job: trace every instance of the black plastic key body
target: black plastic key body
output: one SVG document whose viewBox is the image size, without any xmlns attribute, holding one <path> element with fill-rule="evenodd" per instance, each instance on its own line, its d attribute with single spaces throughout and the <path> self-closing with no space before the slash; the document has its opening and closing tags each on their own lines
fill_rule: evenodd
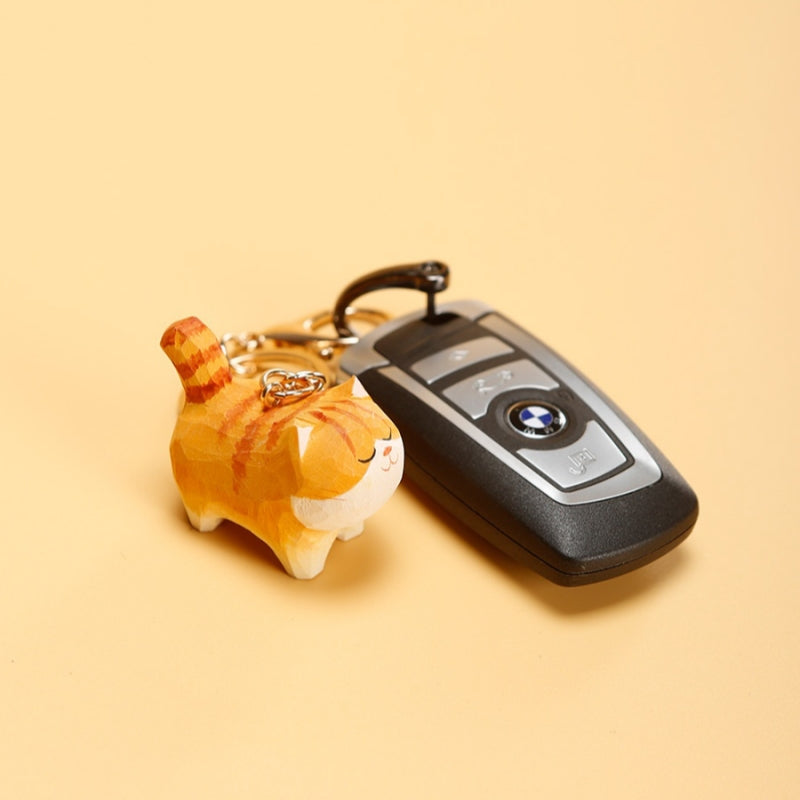
<svg viewBox="0 0 800 800">
<path fill-rule="evenodd" d="M 695 493 L 662 454 L 608 397 L 541 341 L 481 302 L 464 301 L 446 304 L 434 315 L 411 314 L 378 327 L 345 353 L 339 366 L 344 375 L 357 375 L 369 393 L 397 424 L 405 442 L 407 475 L 444 508 L 505 553 L 561 585 L 579 585 L 610 578 L 646 564 L 676 546 L 690 533 L 699 512 Z"/>
</svg>

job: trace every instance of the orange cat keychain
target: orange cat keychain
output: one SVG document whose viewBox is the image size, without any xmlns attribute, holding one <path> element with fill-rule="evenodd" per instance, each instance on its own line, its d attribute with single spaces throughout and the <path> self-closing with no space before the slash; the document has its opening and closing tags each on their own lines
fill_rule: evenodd
<svg viewBox="0 0 800 800">
<path fill-rule="evenodd" d="M 220 341 L 199 319 L 192 317 L 170 324 L 160 343 L 179 374 L 186 398 L 169 444 L 173 473 L 190 522 L 199 531 L 211 531 L 227 518 L 252 532 L 269 545 L 290 575 L 307 580 L 321 573 L 334 540 L 349 540 L 363 531 L 364 522 L 390 498 L 401 480 L 404 456 L 403 442 L 395 425 L 368 396 L 356 377 L 326 389 L 328 377 L 320 371 L 271 369 L 257 381 L 247 373 L 258 372 L 259 360 L 315 360 L 284 348 L 293 344 L 303 347 L 315 343 L 318 357 L 329 359 L 343 339 L 326 340 L 312 332 L 304 334 L 226 336 Z M 283 345 L 264 355 L 263 343 L 271 341 Z M 308 322 L 312 329 L 321 324 L 321 317 Z"/>
</svg>

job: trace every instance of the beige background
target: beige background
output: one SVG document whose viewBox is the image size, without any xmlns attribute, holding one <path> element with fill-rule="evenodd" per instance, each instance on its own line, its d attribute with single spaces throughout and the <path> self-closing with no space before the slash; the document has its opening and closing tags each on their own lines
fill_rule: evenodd
<svg viewBox="0 0 800 800">
<path fill-rule="evenodd" d="M 797 565 L 800 555 L 797 319 L 800 204 L 800 6 L 790 2 L 695 3 L 354 2 L 333 3 L 7 3 L 0 14 L 2 113 L 0 160 L 3 511 L 0 653 L 0 794 L 10 798 L 268 798 L 797 797 L 800 722 Z M 570 590 L 555 587 L 485 547 L 405 486 L 371 522 L 363 538 L 335 547 L 325 573 L 311 584 L 289 580 L 259 541 L 230 525 L 204 536 L 187 527 L 166 457 L 179 383 L 157 343 L 167 323 L 193 312 L 218 332 L 267 327 L 330 306 L 343 283 L 381 265 L 433 257 L 447 260 L 455 273 L 449 296 L 489 301 L 555 346 L 605 388 L 673 459 L 701 497 L 701 520 L 685 545 L 649 568 L 605 584 Z M 373 299 L 393 312 L 414 309 L 421 298 L 396 291 Z"/>
</svg>

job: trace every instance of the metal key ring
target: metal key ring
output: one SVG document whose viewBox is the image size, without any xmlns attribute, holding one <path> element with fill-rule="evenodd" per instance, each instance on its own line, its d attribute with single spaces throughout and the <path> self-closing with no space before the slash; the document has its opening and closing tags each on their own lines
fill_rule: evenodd
<svg viewBox="0 0 800 800">
<path fill-rule="evenodd" d="M 322 373 L 329 383 L 333 383 L 336 371 L 336 358 L 342 350 L 358 341 L 359 336 L 355 334 L 346 337 L 338 336 L 332 326 L 332 312 L 319 312 L 298 323 L 299 330 L 274 329 L 262 332 L 225 333 L 220 340 L 220 346 L 234 374 L 244 377 L 256 378 L 272 369 L 288 368 L 293 371 Z M 388 320 L 388 315 L 380 311 L 369 309 L 347 308 L 345 318 L 374 327 Z M 331 336 L 319 332 L 326 326 L 331 327 Z"/>
<path fill-rule="evenodd" d="M 388 314 L 379 310 L 348 306 L 344 311 L 344 316 L 348 323 L 353 322 L 366 323 L 371 329 L 386 322 L 391 318 Z M 337 349 L 350 346 L 359 342 L 360 336 L 350 328 L 348 336 L 336 335 L 332 337 L 318 337 L 320 355 L 329 359 Z M 322 328 L 331 327 L 335 332 L 334 313 L 330 311 L 322 311 L 308 318 L 303 323 L 303 329 L 313 334 Z"/>
<path fill-rule="evenodd" d="M 249 353 L 229 358 L 230 367 L 235 374 L 245 377 L 256 377 L 272 369 L 277 369 L 285 367 L 295 370 L 306 371 L 317 371 L 323 367 L 319 360 L 306 353 L 296 352 L 288 352 L 284 349 L 274 349 L 256 353 Z"/>
<path fill-rule="evenodd" d="M 324 357 L 308 344 L 306 336 L 300 342 L 286 341 L 289 334 L 279 333 L 262 333 L 244 332 L 237 334 L 226 333 L 220 340 L 220 345 L 233 373 L 242 377 L 255 378 L 274 368 L 286 368 L 296 371 L 318 371 L 328 373 L 327 378 L 332 379 L 332 373 Z"/>
</svg>

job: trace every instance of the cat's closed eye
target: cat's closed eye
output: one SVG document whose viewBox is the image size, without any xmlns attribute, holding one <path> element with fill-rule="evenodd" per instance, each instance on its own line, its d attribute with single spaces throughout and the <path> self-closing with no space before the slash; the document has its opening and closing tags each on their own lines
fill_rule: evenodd
<svg viewBox="0 0 800 800">
<path fill-rule="evenodd" d="M 374 445 L 372 451 L 369 457 L 362 459 L 357 459 L 359 463 L 368 463 L 374 459 L 377 453 L 377 449 Z M 387 437 L 381 437 L 380 441 L 392 441 L 395 437 L 391 427 L 388 428 L 389 434 Z M 384 449 L 384 455 L 388 455 L 388 454 Z"/>
</svg>

